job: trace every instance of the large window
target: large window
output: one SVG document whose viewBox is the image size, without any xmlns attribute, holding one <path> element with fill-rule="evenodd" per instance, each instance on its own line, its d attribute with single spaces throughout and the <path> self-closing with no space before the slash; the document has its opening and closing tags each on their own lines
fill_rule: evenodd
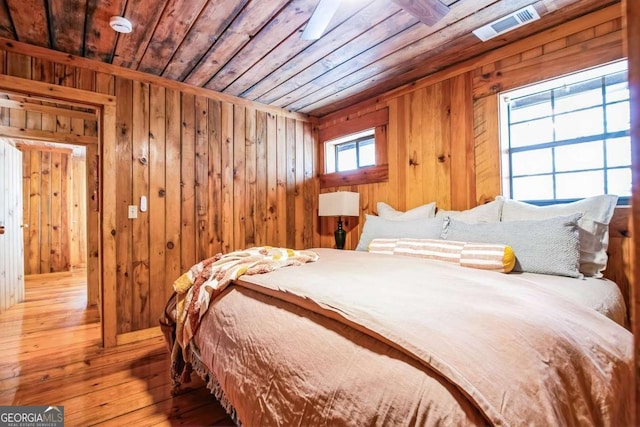
<svg viewBox="0 0 640 427">
<path fill-rule="evenodd" d="M 626 61 L 616 63 L 500 94 L 502 161 L 502 171 L 505 195 L 512 198 L 541 204 L 572 200 L 600 194 L 618 194 L 621 203 L 627 204 L 631 193 L 631 158 L 629 96 Z"/>
</svg>

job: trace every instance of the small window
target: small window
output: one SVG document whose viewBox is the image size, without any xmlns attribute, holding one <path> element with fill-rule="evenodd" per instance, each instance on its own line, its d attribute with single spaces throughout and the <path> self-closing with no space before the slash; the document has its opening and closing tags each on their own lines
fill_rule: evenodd
<svg viewBox="0 0 640 427">
<path fill-rule="evenodd" d="M 361 115 L 350 117 L 336 121 L 331 118 L 324 122 L 320 121 L 318 129 L 319 152 L 320 188 L 324 188 L 368 184 L 388 181 L 387 140 L 388 108 L 383 108 Z"/>
<path fill-rule="evenodd" d="M 339 138 L 325 143 L 326 173 L 342 172 L 351 171 L 376 164 L 375 153 L 375 129 L 370 129 L 365 131 Z"/>
<path fill-rule="evenodd" d="M 616 63 L 500 94 L 500 99 L 503 193 L 514 199 L 540 204 L 563 202 L 600 194 L 618 194 L 620 204 L 628 204 L 631 193 L 631 157 L 629 96 L 626 60 Z"/>
</svg>

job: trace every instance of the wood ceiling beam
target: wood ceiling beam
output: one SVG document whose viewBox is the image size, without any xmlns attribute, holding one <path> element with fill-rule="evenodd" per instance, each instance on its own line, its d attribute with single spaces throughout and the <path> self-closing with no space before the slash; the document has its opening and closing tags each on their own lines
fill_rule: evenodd
<svg viewBox="0 0 640 427">
<path fill-rule="evenodd" d="M 0 107 L 28 111 L 34 111 L 43 113 L 54 114 L 54 115 L 96 121 L 98 116 L 95 112 L 94 114 L 70 109 L 54 107 L 39 104 L 35 104 L 0 98 Z"/>
</svg>

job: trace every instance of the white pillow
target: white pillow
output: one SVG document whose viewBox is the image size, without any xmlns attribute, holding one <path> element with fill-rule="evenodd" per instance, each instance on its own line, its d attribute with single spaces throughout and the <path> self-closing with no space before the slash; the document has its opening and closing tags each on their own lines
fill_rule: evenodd
<svg viewBox="0 0 640 427">
<path fill-rule="evenodd" d="M 497 197 L 494 201 L 463 211 L 458 211 L 438 210 L 435 216 L 438 218 L 444 218 L 448 217 L 471 224 L 489 222 L 499 222 L 501 217 L 503 203 L 503 199 L 501 197 Z"/>
<path fill-rule="evenodd" d="M 422 218 L 431 218 L 435 217 L 435 211 L 436 203 L 432 202 L 409 210 L 404 212 L 395 210 L 393 207 L 383 202 L 378 202 L 377 205 L 378 216 L 384 219 L 400 221 L 412 220 Z"/>
<path fill-rule="evenodd" d="M 547 206 L 538 206 L 503 198 L 502 221 L 545 219 L 578 213 L 583 214 L 578 222 L 580 247 L 580 272 L 586 276 L 602 277 L 602 271 L 606 268 L 608 240 L 609 234 L 608 227 L 618 199 L 617 195 L 600 195 L 565 204 L 558 204 Z"/>
</svg>

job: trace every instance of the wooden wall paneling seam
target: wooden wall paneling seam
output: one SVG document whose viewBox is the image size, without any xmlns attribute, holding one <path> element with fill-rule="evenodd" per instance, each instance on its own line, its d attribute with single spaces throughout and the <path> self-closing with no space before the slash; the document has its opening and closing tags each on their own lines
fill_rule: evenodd
<svg viewBox="0 0 640 427">
<path fill-rule="evenodd" d="M 286 157 L 286 237 L 286 247 L 290 248 L 294 248 L 296 244 L 295 229 L 296 231 L 295 214 L 295 169 L 296 165 L 295 161 L 296 151 L 296 124 L 293 119 L 287 118 L 285 122 Z"/>
<path fill-rule="evenodd" d="M 40 266 L 39 270 L 42 274 L 51 272 L 51 255 L 50 251 L 51 243 L 51 201 L 49 195 L 51 191 L 51 153 L 47 152 L 41 152 L 41 166 L 40 189 L 41 198 L 40 225 L 41 232 L 40 237 L 41 241 L 40 250 L 40 258 L 39 256 Z"/>
<path fill-rule="evenodd" d="M 21 226 L 23 246 L 23 274 L 26 274 L 29 262 L 28 240 L 29 236 L 29 231 L 28 227 L 30 214 L 30 183 L 31 151 L 22 151 L 22 198 L 23 204 Z M 1 137 L 0 139 L 0 144 L 6 143 Z"/>
<path fill-rule="evenodd" d="M 468 209 L 476 205 L 475 194 L 475 174 L 474 159 L 475 155 L 473 135 L 473 107 L 471 95 L 471 87 L 470 72 L 451 78 L 451 92 L 450 121 L 451 143 L 450 153 L 451 159 L 451 208 L 455 210 L 463 210 Z"/>
<path fill-rule="evenodd" d="M 101 262 L 101 255 L 102 251 L 100 229 L 101 221 L 100 217 L 102 210 L 100 197 L 107 179 L 100 176 L 101 170 L 104 166 L 104 158 L 100 151 L 104 145 L 104 141 L 99 145 L 89 145 L 85 146 L 86 154 L 86 159 L 84 163 L 84 175 L 77 178 L 80 180 L 84 179 L 83 210 L 82 214 L 85 219 L 86 247 L 87 287 L 87 306 L 97 305 L 102 315 L 102 311 Z M 114 262 L 116 256 L 114 252 L 113 256 Z M 99 187 L 102 181 L 103 188 Z"/>
<path fill-rule="evenodd" d="M 207 219 L 209 223 L 208 232 L 208 254 L 212 256 L 222 251 L 222 228 L 221 224 L 222 218 L 222 128 L 222 113 L 220 101 L 210 99 L 208 109 L 208 150 L 209 154 L 208 187 L 209 185 L 208 198 L 209 208 L 207 212 Z"/>
<path fill-rule="evenodd" d="M 295 173 L 294 198 L 294 212 L 295 224 L 293 229 L 296 230 L 294 248 L 297 249 L 304 249 L 305 245 L 304 238 L 304 220 L 305 216 L 304 207 L 303 189 L 304 175 L 304 128 L 302 122 L 296 121 L 295 126 L 295 159 L 294 163 Z"/>
<path fill-rule="evenodd" d="M 290 112 L 284 109 L 270 106 L 246 99 L 225 94 L 156 76 L 106 63 L 86 58 L 79 57 L 16 41 L 0 38 L 0 49 L 7 51 L 9 54 L 20 53 L 34 57 L 48 59 L 57 63 L 95 70 L 97 72 L 111 74 L 120 78 L 125 78 L 151 84 L 156 84 L 188 94 L 202 96 L 239 105 L 247 106 L 304 121 L 313 121 L 314 119 L 304 114 Z M 52 89 L 52 94 L 62 99 L 66 99 L 58 94 L 60 90 Z"/>
<path fill-rule="evenodd" d="M 181 167 L 180 169 L 182 222 L 181 223 L 181 271 L 185 271 L 197 262 L 196 256 L 195 201 L 195 96 L 190 94 L 181 94 Z"/>
<path fill-rule="evenodd" d="M 233 250 L 243 249 L 246 241 L 246 217 L 247 213 L 245 203 L 241 202 L 245 200 L 246 190 L 245 184 L 246 164 L 246 127 L 245 106 L 233 105 L 233 133 L 234 137 L 233 150 L 233 199 L 234 199 L 232 220 L 233 224 Z"/>
<path fill-rule="evenodd" d="M 28 254 L 28 261 L 25 265 L 25 274 L 37 274 L 41 272 L 39 260 L 40 246 L 41 241 L 40 236 L 41 230 L 39 216 L 37 215 L 40 211 L 41 202 L 40 183 L 40 178 L 41 156 L 39 152 L 33 152 L 30 156 L 30 172 L 29 185 L 30 189 L 29 204 L 29 209 L 30 215 L 28 221 L 28 240 L 29 244 L 26 250 Z"/>
<path fill-rule="evenodd" d="M 165 106 L 166 110 L 165 127 L 166 138 L 165 143 L 165 163 L 167 167 L 165 171 L 166 191 L 165 232 L 166 236 L 163 243 L 166 249 L 165 266 L 165 277 L 163 283 L 166 288 L 170 289 L 174 280 L 182 274 L 181 257 L 182 236 L 181 223 L 182 218 L 181 201 L 181 191 L 182 187 L 181 178 L 181 136 L 181 106 L 180 93 L 172 89 L 165 89 Z"/>
<path fill-rule="evenodd" d="M 288 169 L 287 156 L 287 119 L 279 115 L 276 119 L 276 134 L 277 156 L 276 160 L 277 200 L 276 212 L 277 218 L 277 225 L 276 229 L 278 246 L 287 246 L 288 242 L 288 235 L 290 231 L 288 228 L 288 213 L 287 206 L 288 184 L 287 182 L 288 178 L 287 167 Z"/>
<path fill-rule="evenodd" d="M 266 115 L 266 139 L 267 143 L 266 152 L 266 166 L 267 204 L 265 214 L 267 215 L 266 230 L 266 239 L 265 244 L 273 246 L 278 246 L 278 236 L 277 217 L 279 213 L 277 209 L 278 205 L 278 182 L 277 167 L 278 163 L 277 142 L 277 119 L 275 115 L 268 113 Z"/>
<path fill-rule="evenodd" d="M 223 101 L 221 108 L 221 189 L 222 195 L 221 202 L 222 206 L 221 213 L 221 220 L 222 252 L 228 252 L 234 249 L 235 242 L 234 227 L 235 209 L 234 207 L 236 199 L 234 196 L 234 146 L 233 142 L 235 138 L 234 129 L 234 105 Z"/>
<path fill-rule="evenodd" d="M 268 167 L 267 156 L 268 137 L 267 126 L 267 113 L 263 111 L 256 111 L 256 136 L 255 140 L 256 150 L 256 193 L 255 216 L 255 242 L 259 245 L 268 245 L 267 232 L 268 203 L 267 199 L 268 189 L 268 182 L 267 171 Z"/>
<path fill-rule="evenodd" d="M 62 271 L 61 260 L 61 252 L 63 250 L 63 243 L 61 235 L 62 223 L 62 212 L 66 207 L 61 204 L 62 184 L 62 173 L 61 169 L 62 157 L 60 153 L 51 153 L 51 194 L 50 198 L 51 202 L 51 244 L 50 248 L 51 258 L 51 267 L 50 272 L 57 272 Z M 65 228 L 68 230 L 68 224 Z"/>
<path fill-rule="evenodd" d="M 439 201 L 441 205 L 447 206 L 451 206 L 452 194 L 452 188 L 457 192 L 458 190 L 452 184 L 451 180 L 453 174 L 450 155 L 451 149 L 451 80 L 448 80 L 437 86 L 439 87 L 438 96 L 434 97 L 438 111 L 436 125 L 434 128 L 437 132 L 433 140 L 435 143 L 436 177 L 437 189 L 432 198 Z M 462 197 L 466 199 L 467 191 L 463 186 L 461 190 L 463 195 Z M 457 172 L 464 176 L 465 169 Z"/>
<path fill-rule="evenodd" d="M 257 199 L 257 167 L 256 124 L 256 109 L 245 108 L 245 139 L 244 143 L 245 147 L 245 180 L 244 178 L 245 194 L 244 205 L 246 210 L 245 223 L 244 227 L 245 233 L 245 239 L 241 244 L 241 248 L 256 245 L 256 235 L 257 217 L 258 213 L 256 209 Z"/>
<path fill-rule="evenodd" d="M 132 294 L 132 317 L 131 330 L 138 330 L 151 327 L 150 321 L 149 302 L 150 287 L 149 278 L 150 235 L 149 220 L 149 162 L 150 90 L 148 83 L 134 82 L 133 87 L 132 136 L 132 157 L 130 161 L 132 165 L 132 205 L 136 205 L 137 219 L 131 220 L 133 244 L 131 254 Z M 141 197 L 147 198 L 147 209 L 143 212 L 141 208 Z"/>
<path fill-rule="evenodd" d="M 196 260 L 198 261 L 209 257 L 209 243 L 208 238 L 210 225 L 207 219 L 207 213 L 210 208 L 209 203 L 209 194 L 214 190 L 209 188 L 209 165 L 208 116 L 208 99 L 201 97 L 195 97 L 195 104 L 195 180 L 196 240 L 197 244 L 196 249 Z"/>
<path fill-rule="evenodd" d="M 314 144 L 312 126 L 308 123 L 302 123 L 303 129 L 303 168 L 300 174 L 303 180 L 302 183 L 303 200 L 302 213 L 303 222 L 302 229 L 302 248 L 314 247 L 315 222 L 317 217 L 315 188 L 314 181 L 314 155 L 316 152 Z"/>
<path fill-rule="evenodd" d="M 117 248 L 116 254 L 117 272 L 117 318 L 118 334 L 130 331 L 132 322 L 132 298 L 133 284 L 132 259 L 132 248 L 129 243 L 132 237 L 132 224 L 128 217 L 128 206 L 132 204 L 131 184 L 133 169 L 132 160 L 133 126 L 133 107 L 129 100 L 133 98 L 133 81 L 117 77 L 116 81 L 117 117 L 117 128 L 116 157 L 113 166 L 116 170 L 117 192 L 116 219 L 117 223 L 114 229 L 119 236 L 116 240 Z"/>
<path fill-rule="evenodd" d="M 149 96 L 149 178 L 148 205 L 149 227 L 150 236 L 149 245 L 149 306 L 147 324 L 151 326 L 155 325 L 158 320 L 155 316 L 163 311 L 166 301 L 169 297 L 171 288 L 167 282 L 165 269 L 166 263 L 166 184 L 165 173 L 167 169 L 166 158 L 166 99 L 164 86 L 151 85 Z"/>
</svg>

